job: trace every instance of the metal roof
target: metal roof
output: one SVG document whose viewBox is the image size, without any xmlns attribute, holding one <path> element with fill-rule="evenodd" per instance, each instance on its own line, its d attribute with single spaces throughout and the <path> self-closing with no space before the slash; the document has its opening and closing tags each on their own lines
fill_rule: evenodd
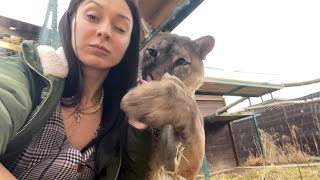
<svg viewBox="0 0 320 180">
<path fill-rule="evenodd" d="M 165 31 L 170 32 L 177 26 L 204 1 L 202 0 L 160 0 L 162 1 L 156 0 L 137 0 L 138 4 L 138 8 L 142 19 L 142 38 L 141 45 L 142 47 L 160 31 Z"/>
<path fill-rule="evenodd" d="M 231 79 L 218 78 L 210 77 L 205 77 L 205 82 L 196 93 L 196 94 L 203 95 L 227 95 L 232 96 L 253 97 L 258 97 L 263 95 L 269 93 L 279 90 L 283 88 L 283 85 L 274 84 L 262 82 L 246 81 Z"/>
</svg>

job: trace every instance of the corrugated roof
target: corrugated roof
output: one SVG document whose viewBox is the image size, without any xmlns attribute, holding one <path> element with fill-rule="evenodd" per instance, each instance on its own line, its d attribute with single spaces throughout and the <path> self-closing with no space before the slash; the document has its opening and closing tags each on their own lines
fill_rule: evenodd
<svg viewBox="0 0 320 180">
<path fill-rule="evenodd" d="M 160 0 L 162 1 L 156 0 L 137 0 L 138 4 L 139 11 L 142 19 L 143 32 L 142 33 L 142 41 L 141 45 L 142 47 L 160 31 L 165 31 L 170 32 L 177 26 L 194 10 L 204 1 L 202 0 Z"/>
<path fill-rule="evenodd" d="M 282 85 L 267 83 L 250 81 L 246 81 L 231 79 L 218 78 L 210 77 L 206 77 L 205 82 L 200 88 L 197 92 L 197 94 L 202 95 L 226 95 L 233 96 L 254 97 L 258 97 L 263 95 L 269 93 L 282 89 L 283 87 Z"/>
</svg>

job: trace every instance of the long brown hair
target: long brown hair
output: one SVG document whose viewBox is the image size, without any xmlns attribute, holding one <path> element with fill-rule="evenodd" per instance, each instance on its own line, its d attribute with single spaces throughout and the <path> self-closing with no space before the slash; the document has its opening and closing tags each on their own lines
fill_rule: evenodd
<svg viewBox="0 0 320 180">
<path fill-rule="evenodd" d="M 105 93 L 105 96 L 103 104 L 103 110 L 102 125 L 107 131 L 113 129 L 116 131 L 121 128 L 113 128 L 127 123 L 126 122 L 124 113 L 120 109 L 120 102 L 122 98 L 128 91 L 128 90 L 136 85 L 138 69 L 139 57 L 140 24 L 140 19 L 135 0 L 125 0 L 125 1 L 130 9 L 133 19 L 133 27 L 130 42 L 128 47 L 120 63 L 114 67 L 113 66 L 103 84 Z M 71 0 L 71 1 L 67 10 L 62 17 L 59 23 L 59 32 L 61 43 L 68 61 L 69 71 L 65 84 L 63 95 L 64 98 L 75 96 L 75 101 L 79 102 L 79 98 L 82 96 L 83 85 L 81 68 L 81 64 L 72 47 L 72 21 L 76 14 L 80 3 L 84 0 Z"/>
<path fill-rule="evenodd" d="M 136 85 L 137 75 L 138 70 L 139 52 L 140 26 L 140 20 L 137 8 L 134 0 L 125 0 L 129 7 L 131 11 L 133 19 L 133 27 L 131 35 L 131 39 L 128 47 L 125 53 L 123 58 L 119 64 L 111 69 L 104 83 L 104 87 L 105 91 L 110 91 L 113 95 L 112 97 L 116 96 L 118 98 L 111 98 L 116 101 L 112 103 L 119 103 L 124 94 L 131 88 Z M 80 4 L 83 0 L 71 0 L 71 1 L 67 10 L 62 17 L 59 23 L 59 32 L 61 43 L 68 61 L 69 71 L 66 81 L 64 90 L 63 97 L 73 97 L 71 96 L 81 97 L 83 86 L 81 67 L 81 64 L 72 47 L 71 36 L 72 38 L 72 29 L 71 25 L 72 21 L 76 14 L 78 8 Z M 106 98 L 106 100 L 110 101 L 110 99 Z"/>
</svg>

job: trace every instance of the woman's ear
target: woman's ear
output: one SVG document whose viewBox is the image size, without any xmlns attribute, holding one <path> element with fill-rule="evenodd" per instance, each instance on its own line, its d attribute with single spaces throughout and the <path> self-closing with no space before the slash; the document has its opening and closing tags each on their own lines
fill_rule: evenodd
<svg viewBox="0 0 320 180">
<path fill-rule="evenodd" d="M 204 60 L 209 52 L 211 52 L 215 44 L 215 38 L 209 35 L 208 36 L 204 36 L 199 38 L 193 41 L 198 45 L 199 49 L 199 53 L 201 57 L 202 60 Z"/>
</svg>

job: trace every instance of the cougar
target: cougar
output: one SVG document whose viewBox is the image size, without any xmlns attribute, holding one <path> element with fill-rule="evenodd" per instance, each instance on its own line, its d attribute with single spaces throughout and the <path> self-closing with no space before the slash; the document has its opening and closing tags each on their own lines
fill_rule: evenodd
<svg viewBox="0 0 320 180">
<path fill-rule="evenodd" d="M 148 180 L 177 179 L 186 179 L 190 180 L 195 179 L 197 174 L 201 167 L 204 155 L 205 145 L 204 122 L 195 100 L 195 91 L 204 83 L 204 68 L 203 61 L 214 46 L 215 41 L 212 36 L 205 36 L 195 40 L 191 40 L 190 38 L 169 33 L 160 33 L 144 46 L 141 51 L 140 58 L 141 62 L 140 67 L 142 78 L 147 80 L 149 83 L 141 85 L 130 90 L 124 97 L 121 103 L 121 107 L 129 116 L 134 117 L 146 124 L 153 129 L 153 138 L 152 153 L 149 164 Z"/>
</svg>

